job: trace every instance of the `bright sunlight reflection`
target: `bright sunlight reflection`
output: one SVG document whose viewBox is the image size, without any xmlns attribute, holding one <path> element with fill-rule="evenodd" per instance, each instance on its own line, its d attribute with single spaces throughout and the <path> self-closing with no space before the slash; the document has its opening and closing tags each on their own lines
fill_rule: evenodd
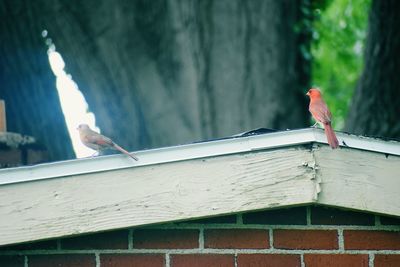
<svg viewBox="0 0 400 267">
<path fill-rule="evenodd" d="M 77 129 L 78 125 L 82 123 L 88 124 L 93 130 L 100 131 L 95 125 L 95 117 L 93 113 L 89 112 L 87 103 L 83 95 L 78 88 L 77 84 L 72 80 L 71 76 L 64 71 L 65 63 L 60 53 L 56 52 L 54 44 L 51 43 L 51 39 L 47 39 L 46 42 L 49 46 L 48 53 L 50 65 L 52 70 L 56 77 L 56 85 L 60 99 L 62 109 L 73 146 L 77 158 L 87 157 L 96 152 L 88 148 L 81 143 Z M 47 31 L 43 31 L 42 36 L 47 37 Z"/>
</svg>

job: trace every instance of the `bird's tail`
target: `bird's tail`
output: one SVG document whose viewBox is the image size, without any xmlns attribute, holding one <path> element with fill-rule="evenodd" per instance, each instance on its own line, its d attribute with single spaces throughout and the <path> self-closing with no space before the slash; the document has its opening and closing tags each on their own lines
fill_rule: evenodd
<svg viewBox="0 0 400 267">
<path fill-rule="evenodd" d="M 324 125 L 325 133 L 327 137 L 327 140 L 331 148 L 334 149 L 339 147 L 339 142 L 332 127 L 330 123 Z"/>
<path fill-rule="evenodd" d="M 131 154 L 127 151 L 118 145 L 114 143 L 113 142 L 113 147 L 117 150 L 127 155 L 133 159 L 137 161 L 140 160 L 137 157 L 132 154 Z"/>
</svg>

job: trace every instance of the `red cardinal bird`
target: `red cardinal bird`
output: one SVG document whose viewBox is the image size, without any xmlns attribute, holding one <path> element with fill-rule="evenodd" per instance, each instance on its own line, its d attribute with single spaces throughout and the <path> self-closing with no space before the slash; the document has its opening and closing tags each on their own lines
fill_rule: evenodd
<svg viewBox="0 0 400 267">
<path fill-rule="evenodd" d="M 310 98 L 309 110 L 315 120 L 320 123 L 323 124 L 327 138 L 327 140 L 331 148 L 334 149 L 338 147 L 339 143 L 337 138 L 331 125 L 331 119 L 332 115 L 322 97 L 320 90 L 315 88 L 311 88 L 307 93 Z"/>
<path fill-rule="evenodd" d="M 80 138 L 83 144 L 90 148 L 99 152 L 102 150 L 109 149 L 113 149 L 118 150 L 123 153 L 127 155 L 133 159 L 137 161 L 138 159 L 137 157 L 131 154 L 116 144 L 109 138 L 98 133 L 90 129 L 88 125 L 86 124 L 80 124 L 77 129 L 79 130 Z"/>
</svg>

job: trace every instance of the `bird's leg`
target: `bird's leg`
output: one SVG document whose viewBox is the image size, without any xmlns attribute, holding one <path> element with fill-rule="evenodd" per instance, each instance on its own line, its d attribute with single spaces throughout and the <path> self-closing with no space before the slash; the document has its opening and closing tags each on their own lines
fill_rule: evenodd
<svg viewBox="0 0 400 267">
<path fill-rule="evenodd" d="M 310 127 L 313 128 L 318 128 L 319 122 L 317 121 Z"/>
<path fill-rule="evenodd" d="M 94 157 L 99 155 L 99 153 L 100 152 L 96 151 L 89 157 Z"/>
</svg>

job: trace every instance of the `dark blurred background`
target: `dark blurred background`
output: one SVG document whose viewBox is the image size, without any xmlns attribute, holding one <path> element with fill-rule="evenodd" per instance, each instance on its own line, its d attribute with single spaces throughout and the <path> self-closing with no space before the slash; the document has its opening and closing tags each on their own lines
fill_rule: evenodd
<svg viewBox="0 0 400 267">
<path fill-rule="evenodd" d="M 47 148 L 50 161 L 75 157 L 61 108 L 54 75 L 50 69 L 47 51 L 51 42 L 66 62 L 65 70 L 71 75 L 88 102 L 89 108 L 96 116 L 96 123 L 105 135 L 109 136 L 131 151 L 179 144 L 227 136 L 256 128 L 291 129 L 307 127 L 311 124 L 305 92 L 312 85 L 320 86 L 333 114 L 335 129 L 365 135 L 400 138 L 400 0 L 348 0 L 326 1 L 296 0 L 122 0 L 110 1 L 87 0 L 0 0 L 0 99 L 6 100 L 8 131 L 33 136 Z M 41 36 L 45 29 L 49 36 Z"/>
</svg>

